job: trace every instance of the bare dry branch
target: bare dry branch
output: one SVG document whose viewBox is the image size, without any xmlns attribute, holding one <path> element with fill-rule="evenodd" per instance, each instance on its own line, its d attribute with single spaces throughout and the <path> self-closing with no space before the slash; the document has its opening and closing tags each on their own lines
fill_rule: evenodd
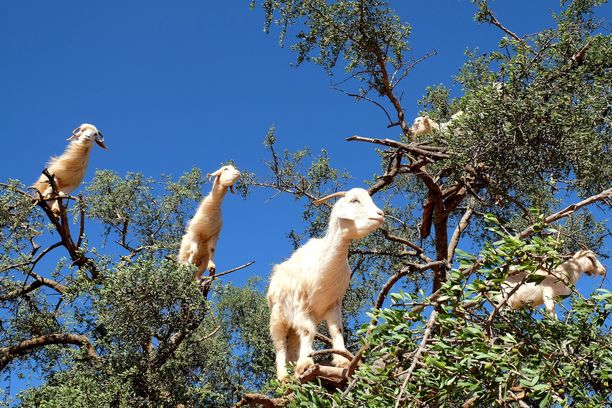
<svg viewBox="0 0 612 408">
<path fill-rule="evenodd" d="M 381 229 L 382 232 L 386 239 L 396 242 L 401 243 L 411 248 L 416 251 L 416 255 L 426 262 L 432 262 L 432 259 L 426 256 L 423 248 L 404 238 L 393 235 L 386 229 Z"/>
<path fill-rule="evenodd" d="M 298 377 L 299 381 L 302 383 L 306 383 L 311 381 L 318 377 L 324 377 L 330 379 L 334 379 L 343 381 L 347 379 L 348 370 L 344 368 L 328 366 L 321 365 L 315 364 Z"/>
<path fill-rule="evenodd" d="M 428 157 L 435 160 L 439 160 L 446 159 L 450 157 L 448 154 L 432 150 L 426 149 L 417 144 L 408 144 L 389 139 L 378 139 L 370 138 L 355 135 L 345 139 L 348 141 L 358 141 L 365 142 L 396 148 L 415 155 Z"/>
<path fill-rule="evenodd" d="M 4 369 L 13 359 L 26 354 L 31 351 L 38 348 L 53 344 L 66 345 L 72 344 L 81 346 L 86 348 L 89 356 L 94 359 L 98 360 L 100 357 L 96 352 L 93 345 L 86 336 L 76 334 L 59 333 L 53 334 L 45 335 L 25 340 L 16 345 L 7 347 L 0 348 L 0 370 Z"/>
<path fill-rule="evenodd" d="M 546 217 L 543 221 L 545 224 L 549 224 L 563 218 L 568 216 L 574 213 L 581 208 L 596 202 L 612 198 L 612 187 L 600 193 L 587 198 L 577 203 L 572 204 L 561 210 L 557 212 Z M 524 230 L 517 235 L 517 237 L 522 239 L 529 236 L 535 232 L 535 226 L 531 226 Z"/>
<path fill-rule="evenodd" d="M 385 187 L 391 184 L 398 173 L 401 167 L 402 154 L 399 151 L 393 154 L 390 160 L 386 171 L 384 175 L 379 177 L 379 180 L 373 185 L 369 188 L 368 193 L 371 195 L 373 195 Z"/>
<path fill-rule="evenodd" d="M 490 10 L 487 5 L 486 15 L 487 13 L 488 22 L 491 24 L 495 25 L 511 37 L 517 41 L 524 43 L 524 40 L 516 34 L 501 24 L 497 19 L 491 10 Z"/>
<path fill-rule="evenodd" d="M 333 343 L 333 342 L 330 338 L 319 333 L 316 333 L 315 335 L 315 339 L 323 342 L 331 346 Z"/>
<path fill-rule="evenodd" d="M 237 267 L 212 275 L 213 278 L 217 278 L 237 271 L 245 268 L 255 263 L 255 259 L 251 261 Z"/>
</svg>

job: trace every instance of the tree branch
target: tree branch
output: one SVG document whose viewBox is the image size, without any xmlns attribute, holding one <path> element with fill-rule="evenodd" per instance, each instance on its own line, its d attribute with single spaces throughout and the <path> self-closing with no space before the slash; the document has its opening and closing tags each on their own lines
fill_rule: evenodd
<svg viewBox="0 0 612 408">
<path fill-rule="evenodd" d="M 555 213 L 550 215 L 543 220 L 544 224 L 549 224 L 563 218 L 568 216 L 574 213 L 578 210 L 583 207 L 591 204 L 595 202 L 604 200 L 612 198 L 612 187 L 600 193 L 587 198 L 577 203 L 572 204 L 561 210 Z M 532 225 L 521 232 L 517 236 L 518 238 L 523 239 L 533 234 L 535 231 L 536 226 Z"/>
<path fill-rule="evenodd" d="M 387 169 L 384 175 L 379 177 L 377 182 L 369 188 L 368 192 L 371 196 L 392 183 L 394 178 L 398 173 L 401 167 L 402 153 L 396 151 L 391 158 L 388 165 Z"/>
<path fill-rule="evenodd" d="M 486 8 L 486 14 L 489 23 L 495 25 L 507 34 L 517 41 L 524 43 L 524 40 L 516 34 L 501 24 L 487 5 Z"/>
<path fill-rule="evenodd" d="M 264 408 L 271 408 L 284 407 L 287 401 L 287 398 L 271 398 L 266 395 L 257 393 L 247 393 L 242 396 L 242 399 L 233 407 L 238 408 L 243 407 L 248 405 L 250 407 L 258 405 L 262 406 Z"/>
<path fill-rule="evenodd" d="M 374 308 L 380 309 L 382 306 L 389 292 L 392 288 L 402 277 L 406 276 L 409 272 L 423 271 L 442 265 L 446 265 L 446 260 L 436 261 L 430 262 L 426 264 L 411 264 L 390 277 L 383 287 L 381 289 L 377 298 Z"/>
<path fill-rule="evenodd" d="M 318 350 L 314 351 L 309 354 L 309 357 L 313 357 L 322 355 L 331 354 L 336 354 L 341 356 L 344 357 L 349 360 L 353 360 L 355 357 L 353 354 L 346 350 L 334 349 L 325 349 L 323 350 Z"/>
<path fill-rule="evenodd" d="M 356 135 L 344 139 L 348 141 L 358 141 L 371 143 L 404 150 L 405 152 L 414 154 L 418 156 L 424 156 L 436 160 L 446 159 L 450 157 L 448 154 L 435 151 L 436 150 L 429 150 L 421 146 L 414 144 L 408 144 L 389 139 L 379 139 L 369 138 Z"/>
<path fill-rule="evenodd" d="M 307 369 L 303 374 L 301 374 L 298 378 L 301 383 L 306 383 L 311 381 L 318 377 L 323 377 L 343 381 L 347 379 L 348 369 L 339 367 L 327 366 L 316 364 Z"/>
<path fill-rule="evenodd" d="M 451 264 L 461 236 L 465 230 L 474 211 L 472 206 L 468 206 L 460 221 L 456 227 L 454 232 L 449 243 L 447 259 Z"/>
<path fill-rule="evenodd" d="M 403 244 L 411 248 L 416 251 L 416 255 L 420 257 L 423 261 L 428 262 L 432 262 L 432 259 L 425 255 L 423 248 L 419 246 L 404 238 L 393 235 L 386 229 L 381 229 L 382 232 L 386 239 Z"/>
<path fill-rule="evenodd" d="M 399 408 L 405 390 L 419 359 L 426 346 L 428 340 L 431 334 L 431 332 L 437 316 L 437 311 L 433 310 L 431 313 L 422 338 L 417 350 L 413 358 L 412 363 L 407 372 L 395 405 L 395 408 Z"/>
<path fill-rule="evenodd" d="M 26 354 L 32 350 L 49 345 L 56 344 L 67 345 L 69 344 L 78 345 L 86 348 L 89 356 L 94 359 L 98 360 L 100 357 L 96 352 L 93 345 L 86 336 L 82 335 L 62 333 L 53 334 L 45 335 L 25 340 L 16 345 L 2 348 L 0 348 L 0 370 L 4 369 L 13 359 Z"/>
</svg>

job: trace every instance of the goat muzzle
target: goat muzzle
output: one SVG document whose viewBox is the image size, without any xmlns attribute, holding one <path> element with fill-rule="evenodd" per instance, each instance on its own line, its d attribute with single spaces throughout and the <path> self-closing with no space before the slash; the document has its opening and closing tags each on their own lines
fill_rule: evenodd
<svg viewBox="0 0 612 408">
<path fill-rule="evenodd" d="M 100 132 L 97 137 L 95 139 L 96 144 L 102 148 L 106 150 L 108 150 L 108 149 L 104 143 L 104 138 Z"/>
</svg>

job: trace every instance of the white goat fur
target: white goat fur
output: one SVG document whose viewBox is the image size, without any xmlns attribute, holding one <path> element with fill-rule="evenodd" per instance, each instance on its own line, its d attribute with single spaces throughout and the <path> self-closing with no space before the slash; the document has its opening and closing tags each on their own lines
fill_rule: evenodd
<svg viewBox="0 0 612 408">
<path fill-rule="evenodd" d="M 382 225 L 384 214 L 374 203 L 366 190 L 356 188 L 345 192 L 336 193 L 317 201 L 321 202 L 334 196 L 341 196 L 334 206 L 330 215 L 328 229 L 325 236 L 321 238 L 312 238 L 305 244 L 296 250 L 288 260 L 274 267 L 267 296 L 271 313 L 270 322 L 270 332 L 276 354 L 276 363 L 277 377 L 282 380 L 288 375 L 286 367 L 287 362 L 297 362 L 295 369 L 296 374 L 300 374 L 315 363 L 310 356 L 317 326 L 321 321 L 326 320 L 334 349 L 346 350 L 343 338 L 342 311 L 342 301 L 349 283 L 351 273 L 348 262 L 348 250 L 352 240 L 364 237 Z M 348 367 L 350 360 L 335 354 L 332 361 L 335 366 Z"/>
<path fill-rule="evenodd" d="M 430 134 L 434 131 L 445 132 L 452 123 L 455 120 L 464 113 L 460 111 L 455 113 L 448 122 L 442 123 L 440 124 L 432 119 L 426 115 L 415 118 L 411 131 L 415 137 Z"/>
<path fill-rule="evenodd" d="M 527 275 L 526 270 L 510 275 L 502 286 L 502 294 L 505 298 L 517 285 L 521 285 L 508 299 L 507 304 L 514 309 L 518 309 L 526 305 L 537 306 L 543 304 L 551 317 L 556 318 L 554 298 L 558 296 L 568 296 L 571 292 L 570 286 L 575 285 L 582 273 L 600 275 L 604 275 L 607 271 L 597 258 L 594 252 L 587 250 L 583 250 L 574 254 L 571 259 L 561 264 L 550 272 L 539 268 L 534 274 L 545 277 L 541 283 L 531 282 L 524 283 Z"/>
<path fill-rule="evenodd" d="M 52 157 L 46 166 L 50 174 L 54 176 L 58 191 L 59 197 L 68 195 L 80 185 L 84 177 L 87 167 L 89 158 L 94 142 L 105 149 L 107 149 L 103 142 L 103 137 L 96 127 L 90 124 L 84 123 L 73 131 L 72 136 L 67 139 L 71 141 L 62 155 L 58 157 Z M 48 199 L 53 198 L 53 190 L 46 175 L 41 175 L 36 183 L 32 186 L 40 192 L 44 199 Z M 56 199 L 52 205 L 52 209 L 55 213 L 59 213 L 59 204 Z"/>
<path fill-rule="evenodd" d="M 198 269 L 195 275 L 196 279 L 200 278 L 205 269 L 209 269 L 210 273 L 215 273 L 214 254 L 222 225 L 221 205 L 228 188 L 233 191 L 232 186 L 240 176 L 240 172 L 231 165 L 227 165 L 208 175 L 213 179 L 213 184 L 210 192 L 201 202 L 194 216 L 190 221 L 182 240 L 178 257 L 178 261 L 184 264 L 190 263 L 196 265 Z"/>
</svg>

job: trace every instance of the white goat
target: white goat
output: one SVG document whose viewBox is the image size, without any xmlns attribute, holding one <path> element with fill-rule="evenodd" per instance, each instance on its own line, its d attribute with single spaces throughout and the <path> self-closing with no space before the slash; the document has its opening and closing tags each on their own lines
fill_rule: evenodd
<svg viewBox="0 0 612 408">
<path fill-rule="evenodd" d="M 415 137 L 429 134 L 435 131 L 441 132 L 445 132 L 452 123 L 455 120 L 460 117 L 464 112 L 460 111 L 455 113 L 448 122 L 442 123 L 440 124 L 432 119 L 426 115 L 415 118 L 411 131 Z"/>
<path fill-rule="evenodd" d="M 507 300 L 507 304 L 514 309 L 518 309 L 526 305 L 537 306 L 543 304 L 551 317 L 556 318 L 554 298 L 558 296 L 568 296 L 571 292 L 570 286 L 575 285 L 582 273 L 600 275 L 604 275 L 607 271 L 597 258 L 596 254 L 589 250 L 583 250 L 574 254 L 571 259 L 561 264 L 550 272 L 543 269 L 535 270 L 536 275 L 545 276 L 541 283 L 531 282 L 525 282 L 528 273 L 524 271 L 512 274 L 502 285 L 502 292 L 498 301 L 501 301 L 501 295 L 505 299 L 516 286 L 521 285 Z"/>
<path fill-rule="evenodd" d="M 326 235 L 321 238 L 312 238 L 305 244 L 296 250 L 288 260 L 274 267 L 267 295 L 268 302 L 271 313 L 270 322 L 270 332 L 276 354 L 276 367 L 278 379 L 283 380 L 287 375 L 286 363 L 297 361 L 295 372 L 299 375 L 315 363 L 310 356 L 317 326 L 321 321 L 326 320 L 334 349 L 346 350 L 343 338 L 342 301 L 348 286 L 351 272 L 348 262 L 348 250 L 352 240 L 364 237 L 382 225 L 384 214 L 374 203 L 366 190 L 359 188 L 355 188 L 345 192 L 337 192 L 314 202 L 318 204 L 333 197 L 341 197 L 334 206 L 332 210 Z M 335 366 L 348 367 L 350 361 L 340 355 L 334 355 L 332 362 Z"/>
<path fill-rule="evenodd" d="M 202 201 L 194 216 L 190 221 L 182 240 L 178 257 L 178 261 L 184 264 L 195 264 L 198 268 L 194 278 L 199 279 L 206 268 L 213 275 L 215 271 L 214 254 L 222 225 L 221 203 L 229 187 L 233 194 L 233 185 L 240 176 L 240 172 L 231 165 L 226 165 L 208 175 L 214 181 L 210 192 Z"/>
<path fill-rule="evenodd" d="M 71 136 L 66 140 L 72 141 L 61 156 L 51 158 L 47 165 L 48 172 L 56 177 L 54 177 L 58 192 L 59 197 L 68 195 L 80 185 L 84 177 L 92 147 L 94 142 L 98 144 L 101 148 L 107 149 L 104 143 L 104 138 L 101 132 L 94 126 L 90 124 L 84 123 L 73 131 Z M 41 175 L 38 180 L 32 187 L 39 191 L 44 199 L 54 198 L 53 190 L 46 175 Z M 53 212 L 57 214 L 60 208 L 58 200 L 55 200 L 52 205 Z"/>
</svg>

